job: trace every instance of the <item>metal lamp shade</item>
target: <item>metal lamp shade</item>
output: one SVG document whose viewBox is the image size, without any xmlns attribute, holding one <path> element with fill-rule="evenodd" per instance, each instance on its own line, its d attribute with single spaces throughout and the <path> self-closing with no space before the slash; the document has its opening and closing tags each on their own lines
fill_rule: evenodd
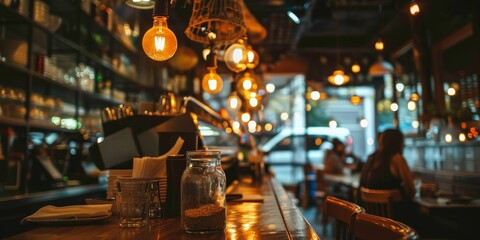
<svg viewBox="0 0 480 240">
<path fill-rule="evenodd" d="M 215 43 L 221 43 L 230 44 L 246 34 L 246 29 L 244 23 L 241 0 L 194 0 L 192 14 L 189 21 L 189 25 L 185 31 L 186 36 L 190 39 L 194 41 L 206 44 L 211 43 L 207 36 L 208 32 L 214 32 L 216 35 Z"/>
</svg>

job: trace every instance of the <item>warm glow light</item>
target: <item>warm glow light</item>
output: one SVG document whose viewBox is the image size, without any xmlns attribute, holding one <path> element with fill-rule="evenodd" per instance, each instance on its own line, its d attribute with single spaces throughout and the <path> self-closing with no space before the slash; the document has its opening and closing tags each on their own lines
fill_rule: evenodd
<svg viewBox="0 0 480 240">
<path fill-rule="evenodd" d="M 207 61 L 207 57 L 208 55 L 211 51 L 209 47 L 207 47 L 202 50 L 202 55 L 205 61 L 206 59 Z"/>
<path fill-rule="evenodd" d="M 315 144 L 316 146 L 320 146 L 321 145 L 323 141 L 322 138 L 319 137 L 315 139 Z"/>
<path fill-rule="evenodd" d="M 217 94 L 222 91 L 223 85 L 223 81 L 221 77 L 216 73 L 214 68 L 210 68 L 208 73 L 203 77 L 202 82 L 202 89 L 206 92 L 210 94 Z"/>
<path fill-rule="evenodd" d="M 398 111 L 399 107 L 399 105 L 397 103 L 393 102 L 392 104 L 391 102 L 390 109 L 394 112 Z"/>
<path fill-rule="evenodd" d="M 323 93 L 320 93 L 320 100 L 325 100 L 329 97 L 328 96 L 325 92 L 321 92 Z"/>
<path fill-rule="evenodd" d="M 410 100 L 409 102 L 408 100 L 407 107 L 409 111 L 414 111 L 416 108 L 416 102 L 412 100 Z"/>
<path fill-rule="evenodd" d="M 351 71 L 354 73 L 359 73 L 361 70 L 361 68 L 359 64 L 353 64 L 351 67 Z"/>
<path fill-rule="evenodd" d="M 240 128 L 240 123 L 238 121 L 234 121 L 232 124 L 232 126 L 234 130 L 234 131 L 238 131 Z"/>
<path fill-rule="evenodd" d="M 375 43 L 375 49 L 378 51 L 382 51 L 384 48 L 384 44 L 382 40 L 380 39 L 378 39 Z"/>
<path fill-rule="evenodd" d="M 261 132 L 262 130 L 262 129 L 261 125 L 257 125 L 256 128 L 256 132 Z"/>
<path fill-rule="evenodd" d="M 275 90 L 275 85 L 273 83 L 270 83 L 266 84 L 266 91 L 269 93 L 273 93 Z"/>
<path fill-rule="evenodd" d="M 446 134 L 445 137 L 445 141 L 449 143 L 450 142 L 452 141 L 452 135 L 450 134 Z"/>
<path fill-rule="evenodd" d="M 247 113 L 243 113 L 241 116 L 241 120 L 246 123 L 246 122 L 250 121 L 251 117 L 249 113 L 245 112 Z"/>
<path fill-rule="evenodd" d="M 257 125 L 257 123 L 256 122 L 252 120 L 253 121 L 249 121 L 248 124 L 248 128 L 250 129 L 251 128 L 255 129 Z"/>
<path fill-rule="evenodd" d="M 460 133 L 458 139 L 460 140 L 458 141 L 465 142 L 466 140 L 466 135 L 464 133 Z"/>
<path fill-rule="evenodd" d="M 280 116 L 281 120 L 285 121 L 289 118 L 289 114 L 286 112 L 282 112 Z"/>
<path fill-rule="evenodd" d="M 411 124 L 413 128 L 417 129 L 418 128 L 420 124 L 419 121 L 415 120 L 414 121 L 413 120 Z"/>
<path fill-rule="evenodd" d="M 247 64 L 247 68 L 252 69 L 253 69 L 258 66 L 259 62 L 259 57 L 258 53 L 254 50 L 253 50 L 251 46 L 249 45 L 247 49 L 247 57 L 248 61 Z"/>
<path fill-rule="evenodd" d="M 347 83 L 350 81 L 350 77 L 347 75 L 345 75 L 344 71 L 339 69 L 340 70 L 335 70 L 332 75 L 328 76 L 328 81 L 333 85 L 339 86 Z"/>
<path fill-rule="evenodd" d="M 238 80 L 237 85 L 237 90 L 241 93 L 246 97 L 248 98 L 251 91 L 256 91 L 258 87 L 255 80 L 249 72 L 245 73 L 243 77 Z"/>
<path fill-rule="evenodd" d="M 311 111 L 312 106 L 310 104 L 306 104 L 306 110 L 307 112 Z"/>
<path fill-rule="evenodd" d="M 419 14 L 420 12 L 420 8 L 417 2 L 416 1 L 412 1 L 411 5 L 410 3 L 410 9 L 409 7 L 410 13 L 413 17 L 414 16 Z"/>
<path fill-rule="evenodd" d="M 265 131 L 269 132 L 273 129 L 273 125 L 270 123 L 265 124 L 265 128 L 264 126 Z"/>
<path fill-rule="evenodd" d="M 251 98 L 250 100 L 249 98 L 249 103 L 251 107 L 257 107 L 258 105 L 258 99 L 256 98 Z"/>
<path fill-rule="evenodd" d="M 467 125 L 466 122 L 461 122 L 461 127 L 462 129 L 466 129 Z"/>
<path fill-rule="evenodd" d="M 329 127 L 332 128 L 337 128 L 338 125 L 336 121 L 334 120 L 330 120 L 329 123 Z"/>
<path fill-rule="evenodd" d="M 419 97 L 418 93 L 414 92 L 414 94 L 413 92 L 410 98 L 412 101 L 418 101 L 420 99 L 420 95 Z"/>
<path fill-rule="evenodd" d="M 403 83 L 397 83 L 395 86 L 395 87 L 398 92 L 402 92 L 403 91 L 405 87 Z"/>
<path fill-rule="evenodd" d="M 362 128 L 366 128 L 368 125 L 368 121 L 365 119 L 361 119 L 360 121 L 360 125 Z"/>
<path fill-rule="evenodd" d="M 148 57 L 154 60 L 159 61 L 164 61 L 170 59 L 175 53 L 177 49 L 177 39 L 175 35 L 168 27 L 166 22 L 167 18 L 163 16 L 155 16 L 154 18 L 153 27 L 148 30 L 143 37 L 142 42 L 142 46 L 144 51 Z"/>
<path fill-rule="evenodd" d="M 315 101 L 319 100 L 320 98 L 320 93 L 317 91 L 312 91 L 310 95 L 311 99 Z"/>
<path fill-rule="evenodd" d="M 238 110 L 240 109 L 242 104 L 241 100 L 236 93 L 237 92 L 233 92 L 229 97 L 227 100 L 227 107 L 231 110 Z"/>
<path fill-rule="evenodd" d="M 353 105 L 357 105 L 361 103 L 362 102 L 362 98 L 361 97 L 357 95 L 353 95 L 352 97 L 351 95 L 350 101 Z"/>
<path fill-rule="evenodd" d="M 452 87 L 449 87 L 447 90 L 447 94 L 450 96 L 455 96 L 456 94 L 456 89 Z"/>
<path fill-rule="evenodd" d="M 238 72 L 244 71 L 247 67 L 248 61 L 247 49 L 244 44 L 242 39 L 238 41 L 240 42 L 233 44 L 225 50 L 224 58 L 226 65 L 231 71 Z"/>
</svg>

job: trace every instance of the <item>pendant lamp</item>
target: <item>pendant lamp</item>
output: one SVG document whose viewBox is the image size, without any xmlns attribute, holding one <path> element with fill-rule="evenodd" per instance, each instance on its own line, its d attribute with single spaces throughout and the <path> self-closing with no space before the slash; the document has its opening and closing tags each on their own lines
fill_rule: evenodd
<svg viewBox="0 0 480 240">
<path fill-rule="evenodd" d="M 190 39 L 194 41 L 206 44 L 209 44 L 208 33 L 213 32 L 216 34 L 216 43 L 223 43 L 230 44 L 235 42 L 236 40 L 245 35 L 246 31 L 244 23 L 244 16 L 242 10 L 241 0 L 194 0 L 193 5 L 192 12 L 188 27 L 185 31 L 186 36 Z"/>
</svg>

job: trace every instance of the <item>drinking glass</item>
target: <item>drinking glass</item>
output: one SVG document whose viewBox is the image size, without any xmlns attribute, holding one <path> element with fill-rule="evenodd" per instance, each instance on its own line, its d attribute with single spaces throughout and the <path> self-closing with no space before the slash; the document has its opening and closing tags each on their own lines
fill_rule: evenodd
<svg viewBox="0 0 480 240">
<path fill-rule="evenodd" d="M 124 178 L 119 178 L 117 182 L 117 191 L 115 201 L 119 226 L 124 227 L 142 227 L 147 225 L 148 223 L 150 209 L 151 189 L 148 181 L 144 179 Z"/>
</svg>

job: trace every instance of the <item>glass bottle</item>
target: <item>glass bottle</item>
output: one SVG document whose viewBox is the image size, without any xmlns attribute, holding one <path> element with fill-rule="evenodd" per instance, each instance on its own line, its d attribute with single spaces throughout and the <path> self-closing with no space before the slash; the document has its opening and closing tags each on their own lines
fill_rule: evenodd
<svg viewBox="0 0 480 240">
<path fill-rule="evenodd" d="M 199 234 L 205 234 L 215 232 L 223 231 L 226 225 L 226 179 L 225 174 L 220 165 L 220 151 L 189 151 L 186 153 L 187 159 L 187 166 L 182 175 L 181 182 L 181 228 L 188 233 Z"/>
</svg>

